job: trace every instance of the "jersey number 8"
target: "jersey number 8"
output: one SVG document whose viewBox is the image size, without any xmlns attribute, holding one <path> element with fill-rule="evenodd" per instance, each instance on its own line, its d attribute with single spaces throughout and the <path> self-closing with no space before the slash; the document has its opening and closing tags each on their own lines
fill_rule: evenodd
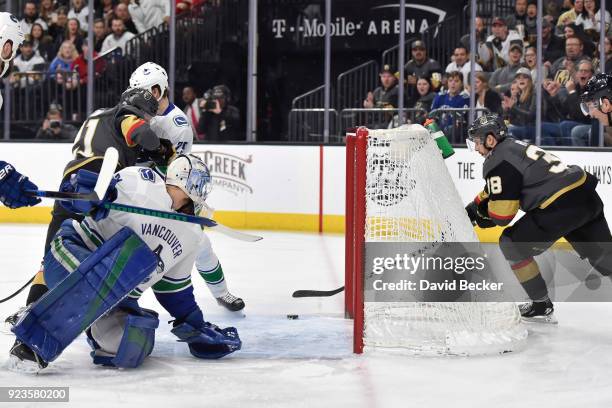
<svg viewBox="0 0 612 408">
<path fill-rule="evenodd" d="M 502 192 L 502 186 L 501 177 L 499 176 L 494 176 L 487 179 L 487 187 L 489 194 L 501 194 Z"/>
</svg>

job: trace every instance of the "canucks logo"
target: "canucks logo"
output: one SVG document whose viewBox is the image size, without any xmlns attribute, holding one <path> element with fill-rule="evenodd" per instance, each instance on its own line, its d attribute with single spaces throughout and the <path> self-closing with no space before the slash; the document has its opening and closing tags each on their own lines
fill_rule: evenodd
<svg viewBox="0 0 612 408">
<path fill-rule="evenodd" d="M 155 182 L 155 174 L 152 169 L 148 168 L 143 168 L 139 169 L 140 176 L 141 176 L 143 180 L 153 182 Z"/>
<path fill-rule="evenodd" d="M 189 125 L 187 119 L 183 116 L 178 115 L 173 118 L 173 121 L 177 127 L 186 127 Z"/>
</svg>

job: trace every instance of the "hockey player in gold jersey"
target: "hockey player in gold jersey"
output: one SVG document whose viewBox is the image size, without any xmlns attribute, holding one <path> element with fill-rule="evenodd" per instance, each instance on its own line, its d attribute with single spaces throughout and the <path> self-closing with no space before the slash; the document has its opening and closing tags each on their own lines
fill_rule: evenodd
<svg viewBox="0 0 612 408">
<path fill-rule="evenodd" d="M 483 176 L 486 182 L 485 187 L 466 208 L 471 221 L 483 228 L 509 225 L 520 209 L 526 213 L 512 225 L 504 229 L 499 241 L 500 248 L 515 274 L 532 301 L 520 309 L 525 320 L 540 320 L 554 322 L 553 305 L 548 295 L 548 290 L 534 257 L 542 253 L 563 236 L 581 257 L 587 259 L 594 269 L 605 275 L 612 275 L 612 237 L 603 210 L 603 203 L 596 191 L 597 178 L 576 165 L 565 165 L 555 156 L 536 146 L 507 137 L 507 128 L 499 116 L 494 114 L 486 114 L 477 119 L 468 130 L 468 145 L 485 157 Z"/>
</svg>

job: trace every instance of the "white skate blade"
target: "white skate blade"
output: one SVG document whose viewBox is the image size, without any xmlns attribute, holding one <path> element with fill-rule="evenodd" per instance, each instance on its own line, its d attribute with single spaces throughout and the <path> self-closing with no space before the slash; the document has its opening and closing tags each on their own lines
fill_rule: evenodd
<svg viewBox="0 0 612 408">
<path fill-rule="evenodd" d="M 0 334 L 9 335 L 13 335 L 13 333 L 11 331 L 12 325 L 6 322 L 3 322 L 0 326 Z"/>
<path fill-rule="evenodd" d="M 558 321 L 554 315 L 554 313 L 550 313 L 552 314 L 546 316 L 528 317 L 521 317 L 522 322 L 526 323 L 545 324 L 558 324 Z"/>
<path fill-rule="evenodd" d="M 32 361 L 26 360 L 22 360 L 17 357 L 13 355 L 10 355 L 7 365 L 8 370 L 12 372 L 20 373 L 25 374 L 38 374 L 42 369 L 38 364 Z"/>
<path fill-rule="evenodd" d="M 244 312 L 245 308 L 241 310 L 237 311 L 233 311 L 229 310 L 223 306 L 219 305 L 220 309 L 222 310 L 221 313 L 224 317 L 228 317 L 232 319 L 241 319 L 246 317 L 246 315 Z"/>
</svg>

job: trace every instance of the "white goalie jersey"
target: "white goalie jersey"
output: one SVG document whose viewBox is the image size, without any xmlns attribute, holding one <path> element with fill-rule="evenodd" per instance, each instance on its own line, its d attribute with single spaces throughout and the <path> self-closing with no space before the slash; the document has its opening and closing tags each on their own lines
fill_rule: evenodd
<svg viewBox="0 0 612 408">
<path fill-rule="evenodd" d="M 196 256 L 201 248 L 209 246 L 208 240 L 199 225 L 149 216 L 111 210 L 107 217 L 97 222 L 88 216 L 81 224 L 73 220 L 73 225 L 86 244 L 93 250 L 98 246 L 97 239 L 107 240 L 125 226 L 131 228 L 149 247 L 159 258 L 158 268 L 152 278 L 145 283 L 138 286 L 135 291 L 139 294 L 162 279 L 174 282 L 189 281 Z M 118 195 L 114 203 L 130 205 L 164 211 L 171 211 L 172 201 L 166 190 L 166 185 L 163 179 L 150 168 L 142 167 L 129 167 L 118 172 L 114 177 L 119 180 L 116 185 Z"/>
</svg>

